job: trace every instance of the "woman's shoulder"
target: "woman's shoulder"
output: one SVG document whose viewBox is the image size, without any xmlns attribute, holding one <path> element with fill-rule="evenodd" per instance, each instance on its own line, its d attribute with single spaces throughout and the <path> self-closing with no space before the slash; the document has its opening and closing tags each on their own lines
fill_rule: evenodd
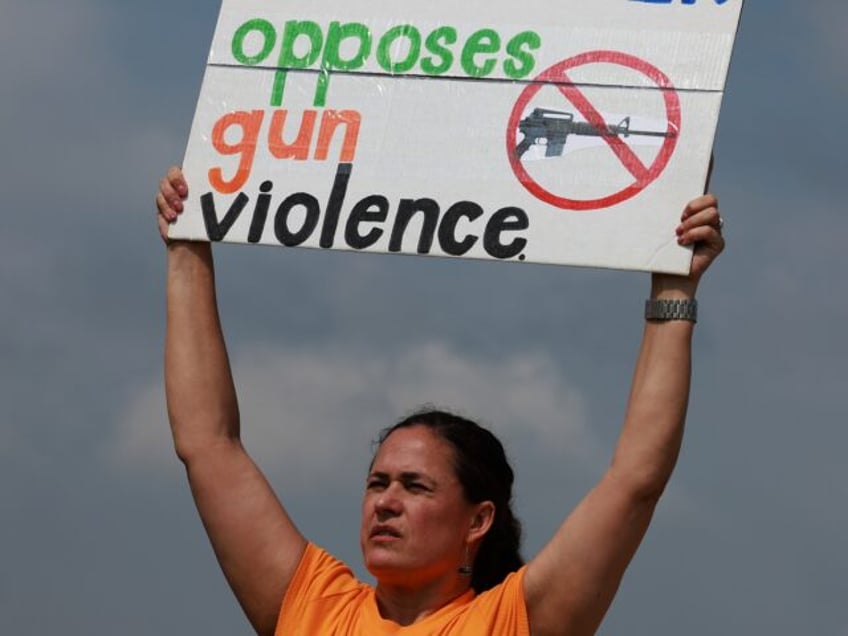
<svg viewBox="0 0 848 636">
<path fill-rule="evenodd" d="M 357 607 L 363 606 L 374 590 L 370 586 L 358 580 L 350 568 L 342 561 L 317 545 L 309 543 L 306 548 L 293 578 L 282 602 L 276 633 L 290 635 L 335 633 L 325 631 L 328 625 L 346 624 L 355 617 Z"/>
<path fill-rule="evenodd" d="M 288 590 L 311 589 L 320 595 L 335 594 L 351 590 L 357 590 L 370 587 L 359 581 L 349 566 L 323 548 L 310 542 L 305 549 Z"/>
</svg>

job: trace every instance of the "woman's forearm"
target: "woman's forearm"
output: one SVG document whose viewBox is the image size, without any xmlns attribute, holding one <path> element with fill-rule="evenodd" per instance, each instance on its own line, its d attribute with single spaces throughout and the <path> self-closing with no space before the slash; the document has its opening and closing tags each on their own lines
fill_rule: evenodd
<svg viewBox="0 0 848 636">
<path fill-rule="evenodd" d="M 184 461 L 207 444 L 238 439 L 239 419 L 237 400 L 217 309 L 212 255 L 209 243 L 174 242 L 168 245 L 167 302 L 167 321 L 165 355 L 165 380 L 168 411 L 177 452 Z"/>
</svg>

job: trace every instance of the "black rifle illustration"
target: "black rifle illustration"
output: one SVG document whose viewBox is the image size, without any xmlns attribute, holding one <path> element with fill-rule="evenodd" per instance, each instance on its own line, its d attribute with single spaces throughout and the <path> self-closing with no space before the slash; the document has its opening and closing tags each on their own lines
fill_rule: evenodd
<svg viewBox="0 0 848 636">
<path fill-rule="evenodd" d="M 607 137 L 627 137 L 632 135 L 670 138 L 676 136 L 676 132 L 643 131 L 630 129 L 630 116 L 626 117 L 618 124 L 605 124 L 600 129 L 588 122 L 574 122 L 574 113 L 539 108 L 535 108 L 530 115 L 520 121 L 518 129 L 525 136 L 515 149 L 515 155 L 519 159 L 534 145 L 544 139 L 546 148 L 545 157 L 562 156 L 568 135 Z"/>
</svg>

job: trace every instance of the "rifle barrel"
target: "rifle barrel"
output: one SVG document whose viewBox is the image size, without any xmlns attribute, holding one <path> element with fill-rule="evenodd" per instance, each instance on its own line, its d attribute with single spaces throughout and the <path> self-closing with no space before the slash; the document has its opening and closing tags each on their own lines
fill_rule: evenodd
<svg viewBox="0 0 848 636">
<path fill-rule="evenodd" d="M 650 131 L 639 131 L 629 130 L 620 134 L 626 137 L 626 136 L 633 135 L 653 137 L 661 137 L 668 138 L 676 136 L 676 134 L 674 131 L 670 132 Z"/>
<path fill-rule="evenodd" d="M 603 127 L 599 128 L 588 122 L 578 122 L 566 125 L 562 127 L 567 129 L 569 134 L 575 134 L 579 136 L 598 136 L 602 137 L 619 136 L 626 137 L 632 135 L 654 137 L 672 137 L 676 133 L 671 133 L 659 131 L 634 130 L 623 126 L 605 124 Z"/>
</svg>

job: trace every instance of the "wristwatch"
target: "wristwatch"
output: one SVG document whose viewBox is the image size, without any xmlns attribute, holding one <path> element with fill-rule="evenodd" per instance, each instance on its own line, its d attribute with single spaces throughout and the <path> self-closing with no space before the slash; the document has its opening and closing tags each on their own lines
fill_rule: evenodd
<svg viewBox="0 0 848 636">
<path fill-rule="evenodd" d="M 682 320 L 697 322 L 697 300 L 663 300 L 647 299 L 645 305 L 645 319 L 657 321 Z"/>
</svg>

